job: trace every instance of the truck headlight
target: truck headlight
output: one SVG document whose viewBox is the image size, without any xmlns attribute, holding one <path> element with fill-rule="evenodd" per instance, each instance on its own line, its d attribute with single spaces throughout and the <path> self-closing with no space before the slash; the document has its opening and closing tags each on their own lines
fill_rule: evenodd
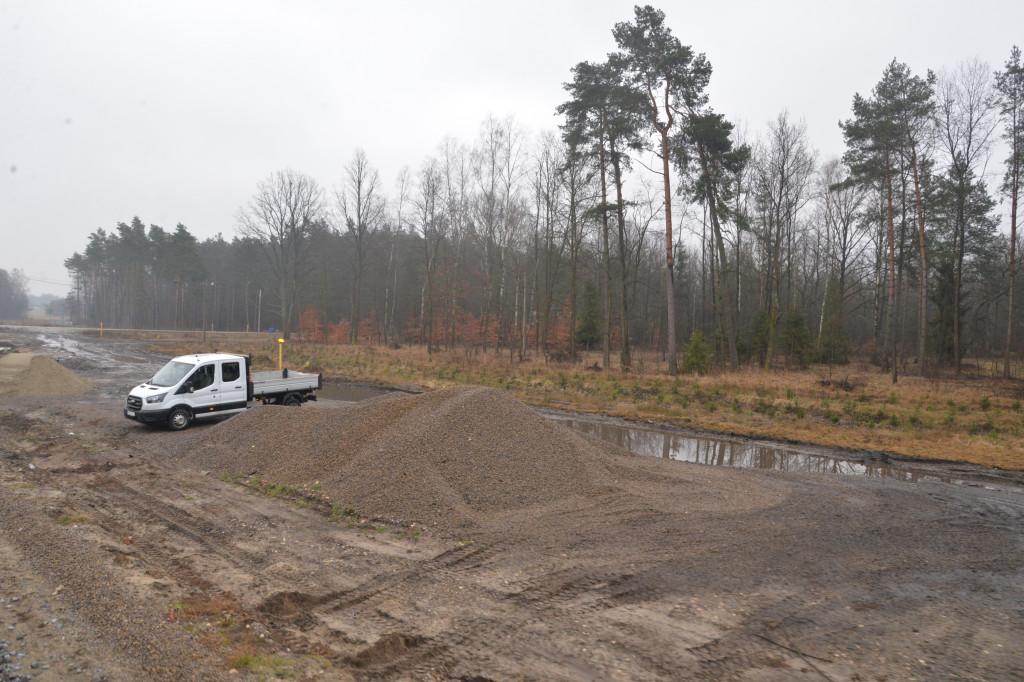
<svg viewBox="0 0 1024 682">
<path fill-rule="evenodd" d="M 146 402 L 149 404 L 158 403 L 162 402 L 167 394 L 166 392 L 146 397 Z"/>
</svg>

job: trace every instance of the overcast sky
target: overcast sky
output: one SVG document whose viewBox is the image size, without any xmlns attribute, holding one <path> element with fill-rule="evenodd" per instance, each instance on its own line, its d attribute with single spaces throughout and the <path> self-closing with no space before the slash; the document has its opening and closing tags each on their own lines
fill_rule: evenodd
<svg viewBox="0 0 1024 682">
<path fill-rule="evenodd" d="M 64 259 L 84 249 L 89 233 L 137 217 L 171 230 L 180 222 L 199 238 L 235 235 L 235 215 L 269 174 L 287 167 L 304 172 L 328 188 L 338 183 L 355 149 L 362 147 L 389 192 L 402 165 L 415 170 L 447 135 L 472 143 L 485 117 L 513 115 L 531 134 L 558 125 L 553 109 L 566 98 L 562 86 L 576 62 L 601 59 L 616 48 L 610 32 L 615 22 L 633 20 L 633 2 L 586 0 L 501 3 L 444 1 L 314 2 L 223 1 L 191 2 L 0 0 L 0 268 L 24 270 L 32 293 L 67 293 Z M 708 57 L 713 67 L 711 104 L 756 137 L 783 108 L 806 121 L 811 141 L 824 157 L 843 152 L 837 121 L 848 118 L 854 92 L 868 94 L 894 56 L 918 74 L 977 57 L 1001 69 L 1013 44 L 1024 44 L 1024 4 L 1021 0 L 808 2 L 736 0 L 718 3 L 674 0 L 657 4 L 677 37 Z"/>
</svg>

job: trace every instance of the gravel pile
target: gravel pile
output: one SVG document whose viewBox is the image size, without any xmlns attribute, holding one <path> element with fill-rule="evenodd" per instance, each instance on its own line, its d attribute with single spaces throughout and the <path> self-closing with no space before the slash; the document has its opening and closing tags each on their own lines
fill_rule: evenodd
<svg viewBox="0 0 1024 682">
<path fill-rule="evenodd" d="M 0 356 L 0 394 L 4 397 L 14 397 L 68 395 L 80 394 L 92 389 L 92 382 L 84 379 L 47 356 L 28 353 L 7 353 Z"/>
<path fill-rule="evenodd" d="M 572 495 L 591 496 L 612 488 L 609 463 L 634 458 L 628 453 L 594 441 L 547 420 L 497 389 L 457 387 L 415 396 L 386 396 L 341 409 L 320 409 L 260 406 L 211 427 L 197 430 L 171 455 L 184 465 L 224 474 L 253 474 L 273 483 L 294 485 L 319 483 L 331 501 L 375 517 L 444 526 L 472 526 L 495 514 L 558 501 Z"/>
</svg>

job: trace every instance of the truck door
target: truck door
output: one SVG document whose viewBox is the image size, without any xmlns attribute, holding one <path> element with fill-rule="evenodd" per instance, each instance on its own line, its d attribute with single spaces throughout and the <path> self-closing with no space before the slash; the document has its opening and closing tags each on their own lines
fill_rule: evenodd
<svg viewBox="0 0 1024 682">
<path fill-rule="evenodd" d="M 196 417 L 202 417 L 216 412 L 220 401 L 220 384 L 216 375 L 217 366 L 215 362 L 198 366 L 187 381 L 192 383 L 193 392 L 184 394 Z"/>
<path fill-rule="evenodd" d="M 221 383 L 219 411 L 226 411 L 245 408 L 247 403 L 247 377 L 244 376 L 242 359 L 228 360 L 220 362 Z"/>
</svg>

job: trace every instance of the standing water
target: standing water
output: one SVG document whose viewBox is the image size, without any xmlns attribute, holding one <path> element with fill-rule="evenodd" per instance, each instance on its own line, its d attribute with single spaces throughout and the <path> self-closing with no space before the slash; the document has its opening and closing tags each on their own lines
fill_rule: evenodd
<svg viewBox="0 0 1024 682">
<path fill-rule="evenodd" d="M 912 482 L 927 482 L 960 483 L 960 479 L 922 473 L 881 462 L 868 462 L 854 461 L 760 444 L 679 435 L 668 431 L 608 424 L 568 417 L 547 415 L 558 423 L 642 455 L 709 465 L 781 470 L 794 472 L 857 475 L 878 478 L 888 478 Z"/>
</svg>

